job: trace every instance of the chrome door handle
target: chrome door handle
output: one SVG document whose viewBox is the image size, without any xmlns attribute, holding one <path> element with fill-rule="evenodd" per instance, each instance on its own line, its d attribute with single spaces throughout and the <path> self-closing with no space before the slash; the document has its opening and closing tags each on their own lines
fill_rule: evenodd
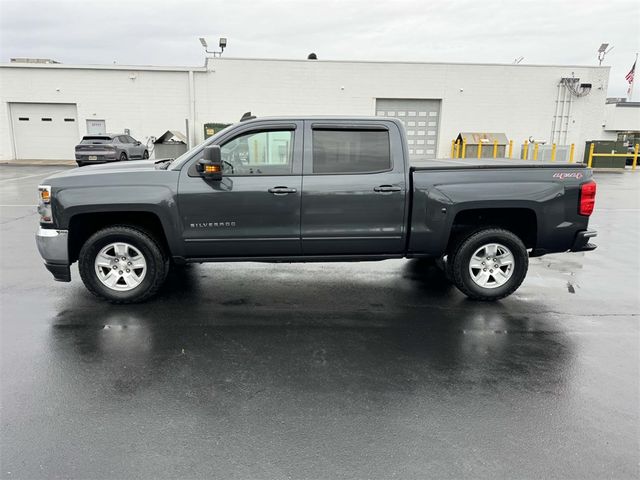
<svg viewBox="0 0 640 480">
<path fill-rule="evenodd" d="M 291 193 L 295 193 L 298 191 L 294 188 L 289 188 L 285 186 L 277 186 L 268 189 L 268 192 L 273 194 L 276 195 L 285 195 Z"/>
<path fill-rule="evenodd" d="M 397 192 L 401 191 L 401 187 L 389 185 L 382 185 L 380 186 L 374 187 L 374 191 L 376 192 L 380 192 L 384 193 L 389 192 Z"/>
</svg>

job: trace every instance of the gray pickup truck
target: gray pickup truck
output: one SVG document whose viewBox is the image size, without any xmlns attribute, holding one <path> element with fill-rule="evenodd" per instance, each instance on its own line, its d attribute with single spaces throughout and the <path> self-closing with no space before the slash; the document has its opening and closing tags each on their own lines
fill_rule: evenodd
<svg viewBox="0 0 640 480">
<path fill-rule="evenodd" d="M 47 178 L 39 188 L 40 227 L 36 236 L 38 248 L 55 280 L 70 281 L 70 265 L 78 260 L 80 276 L 90 292 L 115 303 L 142 302 L 158 292 L 170 269 L 191 262 L 236 261 L 293 262 L 365 261 L 398 258 L 422 258 L 436 261 L 462 293 L 477 300 L 498 300 L 516 291 L 526 276 L 529 257 L 557 252 L 594 250 L 587 224 L 594 207 L 596 187 L 590 170 L 581 165 L 549 164 L 511 160 L 435 160 L 422 166 L 410 166 L 403 123 L 389 118 L 280 117 L 252 119 L 232 125 L 175 160 L 139 161 L 94 166 L 66 171 Z"/>
</svg>

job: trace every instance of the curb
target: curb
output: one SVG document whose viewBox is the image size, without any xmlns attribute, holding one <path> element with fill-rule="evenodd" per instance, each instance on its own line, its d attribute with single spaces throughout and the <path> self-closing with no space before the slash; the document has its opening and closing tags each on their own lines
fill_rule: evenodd
<svg viewBox="0 0 640 480">
<path fill-rule="evenodd" d="M 640 170 L 636 170 L 616 168 L 592 168 L 593 173 L 610 173 L 617 174 L 634 173 Z"/>
<path fill-rule="evenodd" d="M 26 160 L 28 161 L 8 161 L 0 162 L 1 167 L 5 165 L 8 166 L 76 166 L 76 162 L 71 160 L 66 161 L 64 160 L 58 160 L 50 161 L 42 160 L 44 161 L 30 160 L 32 161 Z"/>
</svg>

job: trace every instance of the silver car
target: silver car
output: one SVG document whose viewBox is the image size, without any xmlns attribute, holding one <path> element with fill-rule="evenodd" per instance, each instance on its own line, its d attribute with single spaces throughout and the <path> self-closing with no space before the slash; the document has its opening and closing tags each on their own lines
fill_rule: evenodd
<svg viewBox="0 0 640 480">
<path fill-rule="evenodd" d="M 75 146 L 75 156 L 77 164 L 81 167 L 85 165 L 119 161 L 125 161 L 133 159 L 149 159 L 149 153 L 147 147 L 139 141 L 126 134 L 107 134 L 105 135 L 88 135 L 83 137 L 79 145 Z"/>
</svg>

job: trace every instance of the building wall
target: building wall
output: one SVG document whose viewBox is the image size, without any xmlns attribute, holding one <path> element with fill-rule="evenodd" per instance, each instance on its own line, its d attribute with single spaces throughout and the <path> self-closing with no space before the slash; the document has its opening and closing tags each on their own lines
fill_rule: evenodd
<svg viewBox="0 0 640 480">
<path fill-rule="evenodd" d="M 375 115 L 375 98 L 438 99 L 442 100 L 438 144 L 440 157 L 448 156 L 451 140 L 461 131 L 503 132 L 517 144 L 531 137 L 541 141 L 549 141 L 556 106 L 557 86 L 560 78 L 575 75 L 583 83 L 594 85 L 589 95 L 573 99 L 567 141 L 576 143 L 579 159 L 586 140 L 601 137 L 609 69 L 604 67 L 359 62 L 210 58 L 206 68 L 167 69 L 138 67 L 70 67 L 63 65 L 18 66 L 14 64 L 0 67 L 0 161 L 13 159 L 7 102 L 61 102 L 77 104 L 80 135 L 85 132 L 87 118 L 105 118 L 108 131 L 118 132 L 129 127 L 133 136 L 144 142 L 148 136 L 158 136 L 169 129 L 185 132 L 185 119 L 191 119 L 196 142 L 203 139 L 203 124 L 213 122 L 229 123 L 237 121 L 244 112 L 251 111 L 259 116 L 282 115 Z M 194 72 L 193 92 L 190 92 L 189 70 Z M 192 119 L 190 96 L 196 106 Z"/>
<path fill-rule="evenodd" d="M 518 145 L 530 137 L 542 141 L 549 141 L 560 78 L 575 75 L 583 83 L 592 83 L 590 95 L 573 100 L 567 143 L 575 142 L 579 154 L 584 146 L 584 140 L 598 137 L 602 131 L 609 67 L 572 67 L 550 66 L 443 64 L 364 62 L 297 61 L 241 59 L 210 59 L 209 74 L 196 74 L 196 123 L 212 121 L 229 122 L 238 120 L 242 113 L 249 110 L 258 115 L 319 114 L 374 115 L 376 98 L 442 99 L 442 106 L 439 139 L 439 156 L 444 157 L 449 154 L 451 140 L 461 131 L 503 132 Z"/>
<path fill-rule="evenodd" d="M 605 113 L 604 130 L 608 132 L 629 131 L 640 131 L 640 102 L 630 102 L 626 104 L 607 104 L 605 107 Z"/>
<path fill-rule="evenodd" d="M 122 132 L 129 127 L 132 136 L 144 143 L 148 136 L 159 136 L 169 129 L 185 131 L 185 120 L 189 115 L 188 88 L 188 72 L 130 70 L 47 68 L 0 68 L 0 161 L 14 159 L 8 103 L 17 102 L 50 103 L 69 103 L 77 105 L 79 135 L 86 135 L 86 119 L 105 119 L 107 132 Z M 74 151 L 70 151 L 68 159 L 73 159 Z M 136 79 L 129 78 L 133 72 Z M 36 136 L 32 141 L 39 141 Z"/>
</svg>

